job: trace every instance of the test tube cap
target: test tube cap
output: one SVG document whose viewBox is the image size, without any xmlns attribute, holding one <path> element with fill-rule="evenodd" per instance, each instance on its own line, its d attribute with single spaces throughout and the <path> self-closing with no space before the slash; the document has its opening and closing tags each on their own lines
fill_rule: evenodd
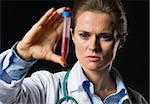
<svg viewBox="0 0 150 104">
<path fill-rule="evenodd" d="M 71 12 L 67 11 L 64 11 L 62 14 L 63 17 L 67 17 L 71 16 Z"/>
</svg>

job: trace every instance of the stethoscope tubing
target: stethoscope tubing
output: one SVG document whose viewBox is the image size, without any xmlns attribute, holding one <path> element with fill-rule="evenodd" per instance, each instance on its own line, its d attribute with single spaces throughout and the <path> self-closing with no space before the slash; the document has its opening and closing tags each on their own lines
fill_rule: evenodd
<svg viewBox="0 0 150 104">
<path fill-rule="evenodd" d="M 71 70 L 72 69 L 69 69 L 66 74 L 63 81 L 63 87 L 62 85 L 63 89 L 62 88 L 63 92 L 63 98 L 62 98 L 59 100 L 58 101 L 56 104 L 60 104 L 64 101 L 71 100 L 76 104 L 80 104 L 72 97 L 67 95 L 66 87 L 67 83 L 66 85 L 67 81 L 67 79 Z"/>
</svg>

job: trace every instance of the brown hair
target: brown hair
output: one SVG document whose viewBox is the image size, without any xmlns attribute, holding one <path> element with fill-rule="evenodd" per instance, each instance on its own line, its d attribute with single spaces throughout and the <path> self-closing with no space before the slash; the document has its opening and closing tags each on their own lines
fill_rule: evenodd
<svg viewBox="0 0 150 104">
<path fill-rule="evenodd" d="M 127 30 L 127 20 L 125 14 L 124 8 L 122 2 L 119 0 L 74 0 L 74 3 L 72 13 L 72 26 L 73 30 L 76 24 L 76 21 L 77 15 L 85 11 L 91 11 L 102 12 L 107 13 L 112 16 L 112 20 L 114 28 L 117 32 L 118 33 L 117 37 L 121 40 L 120 43 L 120 47 L 122 47 L 125 42 L 127 35 L 128 35 Z"/>
</svg>

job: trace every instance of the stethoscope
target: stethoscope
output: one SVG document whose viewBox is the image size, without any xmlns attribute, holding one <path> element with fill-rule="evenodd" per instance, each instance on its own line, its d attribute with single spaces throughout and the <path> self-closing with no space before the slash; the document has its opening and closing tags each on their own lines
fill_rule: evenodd
<svg viewBox="0 0 150 104">
<path fill-rule="evenodd" d="M 59 100 L 58 101 L 56 104 L 60 104 L 65 101 L 70 100 L 74 102 L 75 104 L 79 104 L 72 96 L 68 96 L 67 94 L 66 87 L 67 79 L 71 70 L 68 70 L 66 74 L 65 75 L 64 79 L 63 80 L 63 84 L 62 88 L 63 92 L 63 98 L 62 98 Z"/>
<path fill-rule="evenodd" d="M 71 70 L 70 68 L 65 75 L 64 79 L 63 80 L 62 86 L 63 84 L 62 88 L 63 96 L 63 98 L 59 99 L 61 100 L 58 100 L 56 104 L 60 104 L 65 101 L 69 101 L 69 100 L 76 104 L 79 104 L 76 99 L 71 96 L 68 96 L 67 94 L 66 87 L 67 83 L 66 85 L 68 77 Z M 89 86 L 90 88 L 90 84 L 89 81 L 84 81 L 82 85 L 83 89 L 87 92 L 87 96 L 88 95 L 91 102 L 93 104 L 92 99 L 91 100 L 89 93 L 90 93 Z"/>
</svg>

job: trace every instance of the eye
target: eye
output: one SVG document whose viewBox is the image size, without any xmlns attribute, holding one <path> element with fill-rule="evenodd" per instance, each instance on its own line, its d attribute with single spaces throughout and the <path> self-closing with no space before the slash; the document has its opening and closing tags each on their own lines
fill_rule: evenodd
<svg viewBox="0 0 150 104">
<path fill-rule="evenodd" d="M 89 39 L 90 34 L 89 36 L 88 32 L 80 32 L 79 35 L 82 39 L 86 40 Z"/>
<path fill-rule="evenodd" d="M 110 41 L 114 39 L 113 35 L 110 33 L 101 33 L 100 38 L 101 39 L 106 41 Z"/>
</svg>

